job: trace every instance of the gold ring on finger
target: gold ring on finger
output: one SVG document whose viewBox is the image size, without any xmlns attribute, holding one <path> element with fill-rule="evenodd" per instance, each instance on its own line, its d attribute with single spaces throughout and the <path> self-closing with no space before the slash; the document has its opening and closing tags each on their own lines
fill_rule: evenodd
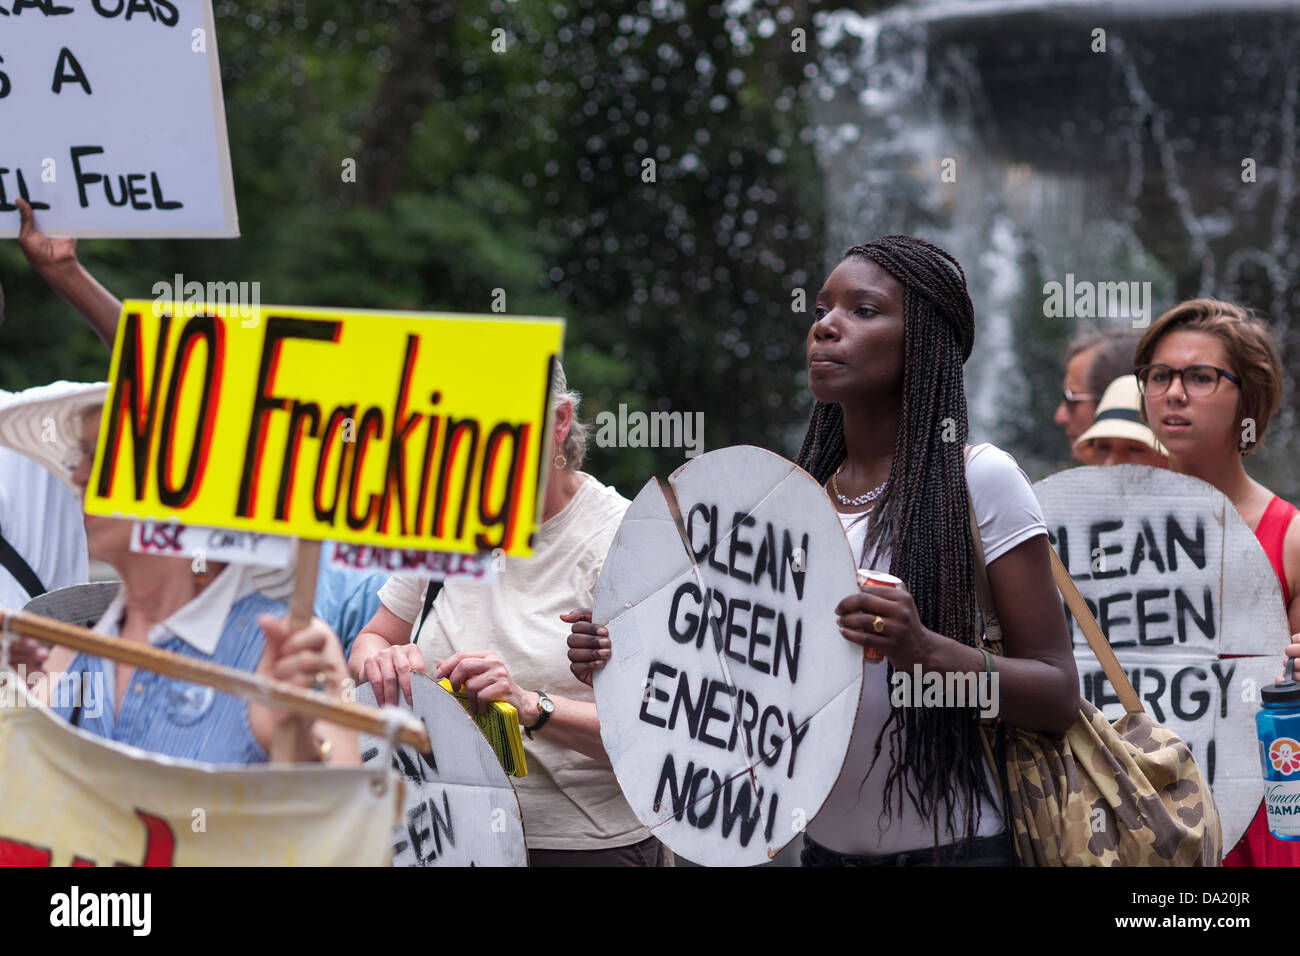
<svg viewBox="0 0 1300 956">
<path fill-rule="evenodd" d="M 876 614 L 873 625 L 873 630 L 878 634 L 883 633 L 885 623 L 884 618 Z"/>
</svg>

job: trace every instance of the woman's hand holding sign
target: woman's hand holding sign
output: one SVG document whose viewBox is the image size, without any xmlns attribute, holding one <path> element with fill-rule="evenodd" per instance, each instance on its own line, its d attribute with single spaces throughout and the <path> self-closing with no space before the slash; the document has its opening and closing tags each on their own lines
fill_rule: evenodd
<svg viewBox="0 0 1300 956">
<path fill-rule="evenodd" d="M 77 258 L 77 241 L 73 238 L 51 238 L 36 229 L 33 210 L 26 200 L 17 197 L 16 204 L 20 212 L 21 222 L 18 243 L 30 265 L 58 294 L 83 315 L 106 345 L 112 346 L 122 303 L 89 274 Z"/>
<path fill-rule="evenodd" d="M 525 691 L 514 681 L 500 657 L 493 651 L 466 650 L 458 652 L 437 664 L 434 680 L 448 679 L 454 688 L 465 687 L 469 701 L 475 713 L 481 714 L 486 712 L 488 704 L 494 701 L 504 701 L 512 705 L 518 713 L 521 725 L 526 726 L 537 723 L 539 696 L 536 692 Z"/>
<path fill-rule="evenodd" d="M 257 669 L 257 674 L 341 699 L 350 681 L 339 639 L 325 622 L 315 617 L 306 628 L 291 634 L 287 619 L 263 614 L 258 621 L 266 637 L 265 648 Z M 288 710 L 250 702 L 248 706 L 249 726 L 262 748 L 270 753 L 275 724 L 297 721 L 311 727 L 318 741 L 329 742 L 330 748 L 321 752 L 321 760 L 327 752 L 334 762 L 359 763 L 356 732 L 332 723 L 294 714 Z"/>
<path fill-rule="evenodd" d="M 592 623 L 592 608 L 581 608 L 562 614 L 560 619 L 572 625 L 570 635 L 567 641 L 569 649 L 570 670 L 578 680 L 590 686 L 595 670 L 604 666 L 610 655 L 610 641 L 607 628 Z"/>
<path fill-rule="evenodd" d="M 840 631 L 847 640 L 881 653 L 898 669 L 909 669 L 916 663 L 929 668 L 939 637 L 921 624 L 913 597 L 902 587 L 864 585 L 860 591 L 845 598 L 835 607 Z"/>
<path fill-rule="evenodd" d="M 399 688 L 408 705 L 412 703 L 411 672 L 426 673 L 426 664 L 418 645 L 412 643 L 387 646 L 364 659 L 358 683 L 369 683 L 374 691 L 377 707 L 399 703 L 398 692 Z"/>
</svg>

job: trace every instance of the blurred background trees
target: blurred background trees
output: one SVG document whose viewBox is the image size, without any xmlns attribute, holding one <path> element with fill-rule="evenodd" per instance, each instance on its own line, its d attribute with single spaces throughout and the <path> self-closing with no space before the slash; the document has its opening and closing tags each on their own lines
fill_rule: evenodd
<svg viewBox="0 0 1300 956">
<path fill-rule="evenodd" d="M 816 64 L 810 4 L 756 5 L 732 17 L 721 5 L 538 0 L 215 0 L 219 49 L 242 238 L 234 241 L 83 241 L 79 253 L 91 271 L 120 296 L 152 297 L 152 285 L 179 273 L 198 281 L 260 281 L 262 302 L 489 313 L 494 289 L 505 290 L 509 314 L 563 315 L 568 321 L 566 361 L 571 385 L 586 395 L 585 417 L 606 410 L 705 412 L 705 448 L 750 441 L 792 454 L 809 409 L 801 379 L 808 313 L 792 311 L 794 289 L 806 289 L 809 310 L 826 260 L 823 189 L 799 88 Z M 94 380 L 106 376 L 107 356 L 87 328 L 28 271 L 14 242 L 0 244 L 9 315 L 0 333 L 0 385 L 11 390 L 60 378 Z M 665 474 L 683 461 L 681 449 L 593 449 L 587 468 L 631 495 L 651 473 Z M 805 30 L 807 53 L 792 51 L 794 29 Z M 355 160 L 356 182 L 343 182 L 344 160 Z"/>
<path fill-rule="evenodd" d="M 82 259 L 119 296 L 149 297 L 156 281 L 260 281 L 262 302 L 487 313 L 499 288 L 510 314 L 562 315 L 567 321 L 566 364 L 589 418 L 608 410 L 704 413 L 706 449 L 747 441 L 793 456 L 810 412 L 802 350 L 816 288 L 845 245 L 887 232 L 914 231 L 946 246 L 964 263 L 978 314 L 976 353 L 966 367 L 974 439 L 1001 443 L 1035 480 L 1070 463 L 1062 434 L 1050 421 L 1060 395 L 1062 349 L 1082 323 L 1044 317 L 1041 283 L 1072 272 L 1083 278 L 1154 281 L 1153 315 L 1183 297 L 1212 293 L 1265 310 L 1287 355 L 1300 339 L 1286 314 L 1300 303 L 1294 232 L 1296 72 L 1288 67 L 1300 18 L 1283 12 L 1229 23 L 1226 13 L 1184 14 L 1176 4 L 1108 14 L 1116 55 L 1096 56 L 1088 40 L 1098 4 L 1001 4 L 801 0 L 627 0 L 214 0 L 241 240 L 83 242 Z M 0 330 L 0 388 L 105 377 L 107 356 L 91 332 L 26 269 L 15 243 L 0 243 L 9 318 Z M 592 448 L 588 468 L 627 494 L 683 463 L 682 449 Z M 1300 495 L 1288 452 L 1300 423 L 1294 375 L 1289 374 L 1287 402 L 1251 470 L 1282 495 Z M 1186 64 L 1205 62 L 1224 30 L 1264 59 L 1223 66 L 1233 84 L 1212 82 Z M 1259 185 L 1241 186 L 1239 153 L 1259 154 Z M 939 181 L 938 162 L 961 156 L 962 186 Z"/>
</svg>

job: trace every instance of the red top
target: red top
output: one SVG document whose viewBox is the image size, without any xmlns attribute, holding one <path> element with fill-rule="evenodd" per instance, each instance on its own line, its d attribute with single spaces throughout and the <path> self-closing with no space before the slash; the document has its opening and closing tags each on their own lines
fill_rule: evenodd
<svg viewBox="0 0 1300 956">
<path fill-rule="evenodd" d="M 1268 829 L 1265 811 L 1262 802 L 1254 818 L 1237 846 L 1224 857 L 1224 866 L 1279 866 L 1300 867 L 1300 841 L 1282 841 L 1274 837 Z M 1283 542 L 1288 525 L 1297 512 L 1297 508 L 1279 497 L 1274 495 L 1254 532 L 1267 555 L 1281 584 L 1285 609 L 1289 609 L 1291 596 L 1283 565 Z"/>
<path fill-rule="evenodd" d="M 1292 518 L 1297 514 L 1297 508 L 1286 501 L 1275 495 L 1266 509 L 1255 531 L 1256 536 L 1268 556 L 1281 584 L 1285 609 L 1289 609 L 1291 597 L 1283 563 L 1283 543 L 1286 531 Z"/>
</svg>

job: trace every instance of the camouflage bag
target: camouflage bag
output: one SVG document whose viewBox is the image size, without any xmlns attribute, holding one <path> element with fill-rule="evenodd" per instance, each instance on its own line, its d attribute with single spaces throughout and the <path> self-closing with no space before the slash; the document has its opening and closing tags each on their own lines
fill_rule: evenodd
<svg viewBox="0 0 1300 956">
<path fill-rule="evenodd" d="M 1221 866 L 1223 852 L 1220 822 L 1210 789 L 1185 742 L 1146 714 L 1141 702 L 1074 583 L 1054 551 L 1050 549 L 1055 581 L 1127 712 L 1112 724 L 1092 703 L 1080 698 L 1080 714 L 1061 738 L 1016 729 L 999 721 L 985 721 L 984 748 L 996 778 L 1021 866 Z M 976 588 L 984 623 L 986 646 L 992 654 L 1002 654 L 1001 634 L 991 596 L 978 526 L 972 507 L 970 516 L 974 548 Z"/>
</svg>

